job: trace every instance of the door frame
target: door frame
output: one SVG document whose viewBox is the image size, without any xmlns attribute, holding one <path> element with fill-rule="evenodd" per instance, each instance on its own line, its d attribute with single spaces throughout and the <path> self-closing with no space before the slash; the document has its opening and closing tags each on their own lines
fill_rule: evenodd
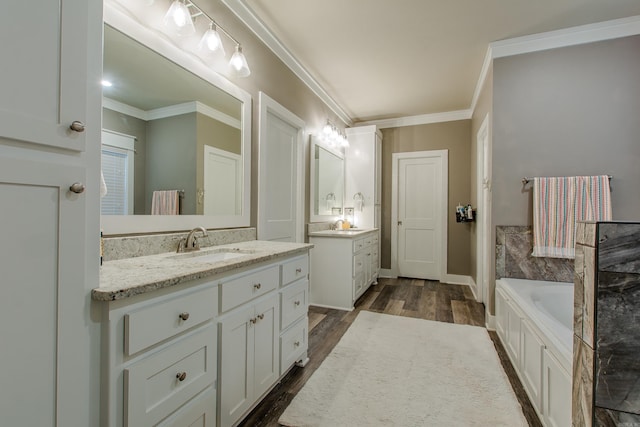
<svg viewBox="0 0 640 427">
<path fill-rule="evenodd" d="M 266 170 L 266 157 L 263 148 L 267 140 L 267 130 L 268 114 L 270 113 L 282 120 L 297 130 L 297 134 L 296 173 L 297 177 L 296 190 L 296 225 L 295 229 L 296 242 L 304 242 L 304 208 L 306 205 L 304 190 L 304 175 L 305 171 L 304 156 L 306 149 L 304 140 L 306 122 L 260 90 L 259 95 L 259 114 L 258 177 L 258 217 L 257 238 L 260 239 L 264 236 L 264 231 L 266 227 L 265 208 L 266 198 L 265 180 L 262 175 Z"/>
<path fill-rule="evenodd" d="M 487 306 L 489 295 L 489 286 L 491 251 L 490 245 L 491 227 L 491 179 L 484 181 L 485 171 L 490 178 L 492 169 L 491 161 L 491 157 L 485 158 L 485 153 L 491 154 L 491 144 L 489 122 L 489 113 L 487 113 L 476 135 L 476 151 L 477 155 L 476 160 L 476 200 L 478 212 L 480 213 L 480 218 L 477 223 L 476 232 L 476 300 L 483 303 Z"/>
<path fill-rule="evenodd" d="M 397 258 L 398 250 L 398 185 L 399 161 L 405 159 L 433 157 L 439 157 L 441 160 L 441 205 L 439 222 L 441 230 L 440 259 L 440 281 L 445 281 L 447 274 L 447 250 L 448 244 L 447 240 L 448 230 L 447 222 L 448 202 L 448 150 L 430 150 L 426 151 L 392 153 L 392 203 L 391 226 L 391 273 L 392 277 L 398 277 L 398 262 Z"/>
</svg>

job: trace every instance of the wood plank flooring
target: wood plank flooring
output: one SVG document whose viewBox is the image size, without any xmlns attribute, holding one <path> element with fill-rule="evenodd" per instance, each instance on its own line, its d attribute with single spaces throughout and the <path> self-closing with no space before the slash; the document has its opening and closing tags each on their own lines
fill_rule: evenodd
<svg viewBox="0 0 640 427">
<path fill-rule="evenodd" d="M 359 311 L 364 310 L 416 318 L 485 327 L 484 305 L 476 302 L 468 286 L 442 284 L 438 282 L 403 278 L 396 279 L 380 279 L 378 285 L 371 286 L 357 302 L 354 310 L 350 312 L 310 306 L 309 315 L 309 362 L 305 368 L 294 367 L 266 397 L 242 422 L 240 426 L 259 426 L 278 427 L 277 421 L 296 394 L 300 391 L 308 379 L 332 350 L 355 319 Z M 541 426 L 533 408 L 495 333 L 490 333 L 500 359 L 530 426 Z M 460 402 L 462 411 L 464 407 L 464 402 Z"/>
</svg>

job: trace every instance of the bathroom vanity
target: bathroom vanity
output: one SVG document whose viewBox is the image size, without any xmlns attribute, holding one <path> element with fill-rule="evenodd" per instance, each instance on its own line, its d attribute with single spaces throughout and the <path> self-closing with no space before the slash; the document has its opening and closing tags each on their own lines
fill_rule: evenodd
<svg viewBox="0 0 640 427">
<path fill-rule="evenodd" d="M 379 229 L 371 229 L 327 230 L 308 233 L 309 241 L 315 246 L 311 260 L 311 278 L 310 303 L 314 305 L 345 310 L 352 310 L 355 302 L 369 287 L 373 283 L 377 283 L 379 271 Z"/>
<path fill-rule="evenodd" d="M 174 426 L 230 426 L 242 419 L 296 362 L 303 365 L 307 362 L 309 262 L 308 252 L 312 245 L 291 243 L 250 241 L 212 247 L 185 254 L 168 253 L 106 262 L 101 269 L 101 286 L 93 290 L 92 299 L 102 301 L 102 426 L 132 426 L 151 425 Z"/>
</svg>

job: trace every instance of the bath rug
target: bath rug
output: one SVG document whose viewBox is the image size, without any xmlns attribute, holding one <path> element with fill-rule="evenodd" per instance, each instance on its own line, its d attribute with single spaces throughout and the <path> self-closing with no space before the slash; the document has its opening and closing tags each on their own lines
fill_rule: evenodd
<svg viewBox="0 0 640 427">
<path fill-rule="evenodd" d="M 529 426 L 503 369 L 492 342 L 484 328 L 431 321 L 362 311 L 330 354 L 313 374 L 279 419 L 279 423 L 285 426 L 310 427 L 343 426 Z"/>
</svg>

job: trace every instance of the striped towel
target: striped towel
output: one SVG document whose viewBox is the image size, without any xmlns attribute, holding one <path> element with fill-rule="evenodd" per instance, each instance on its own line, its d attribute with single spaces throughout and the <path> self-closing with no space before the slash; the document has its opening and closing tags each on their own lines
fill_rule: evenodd
<svg viewBox="0 0 640 427">
<path fill-rule="evenodd" d="M 608 175 L 596 176 L 556 177 L 534 178 L 534 216 L 533 220 L 534 246 L 532 255 L 537 257 L 568 258 L 573 259 L 575 255 L 575 231 L 577 221 L 607 221 L 612 219 L 610 186 Z"/>
<path fill-rule="evenodd" d="M 154 215 L 180 215 L 179 194 L 178 190 L 166 190 L 164 191 L 153 191 L 151 214 Z"/>
</svg>

